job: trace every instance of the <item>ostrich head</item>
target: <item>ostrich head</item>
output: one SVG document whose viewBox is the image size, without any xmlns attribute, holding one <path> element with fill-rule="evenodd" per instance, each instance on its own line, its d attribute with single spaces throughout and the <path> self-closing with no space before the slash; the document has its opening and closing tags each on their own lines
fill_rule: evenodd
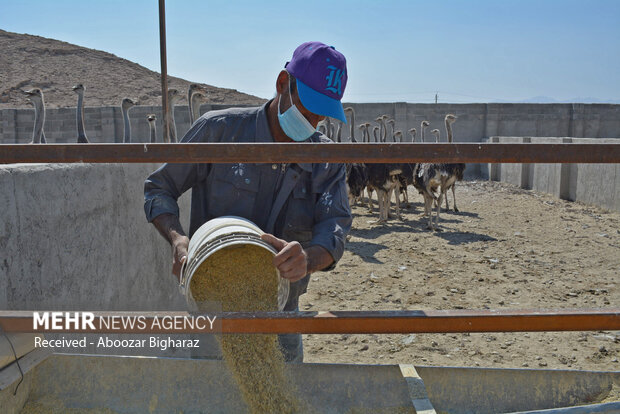
<svg viewBox="0 0 620 414">
<path fill-rule="evenodd" d="M 431 133 L 431 134 L 435 135 L 436 139 L 439 140 L 440 131 L 438 129 L 434 129 L 430 131 Z"/>
<path fill-rule="evenodd" d="M 156 121 L 156 119 L 157 119 L 155 114 L 148 114 L 147 117 L 147 121 L 150 123 L 152 123 Z"/>
<path fill-rule="evenodd" d="M 424 121 L 421 122 L 421 128 L 423 129 L 429 126 L 430 125 L 429 121 L 424 120 Z"/>
<path fill-rule="evenodd" d="M 394 135 L 395 141 L 400 142 L 402 142 L 402 138 L 403 136 L 402 131 L 398 130 L 394 132 Z"/>
<path fill-rule="evenodd" d="M 445 121 L 451 124 L 455 122 L 458 118 L 458 117 L 453 114 L 447 114 L 445 118 Z"/>
<path fill-rule="evenodd" d="M 206 92 L 206 88 L 203 86 L 202 85 L 193 83 L 194 84 L 190 84 L 189 89 L 190 95 L 191 93 L 200 92 Z"/>
<path fill-rule="evenodd" d="M 182 97 L 180 93 L 177 89 L 171 88 L 172 89 L 168 89 L 168 100 L 171 105 L 178 102 Z"/>
<path fill-rule="evenodd" d="M 83 84 L 77 84 L 72 87 L 72 89 L 73 91 L 79 94 L 84 92 L 85 90 L 85 86 L 84 88 Z"/>
<path fill-rule="evenodd" d="M 34 88 L 29 90 L 24 90 L 23 92 L 26 96 L 27 101 L 33 103 L 33 105 L 35 101 L 41 101 L 43 100 L 43 96 L 42 91 L 38 88 Z"/>
<path fill-rule="evenodd" d="M 197 97 L 195 98 L 201 99 L 206 97 L 208 93 L 207 89 L 203 86 L 199 84 L 192 84 L 189 86 L 188 93 L 188 99 L 192 99 L 192 97 Z"/>
<path fill-rule="evenodd" d="M 353 113 L 354 111 L 355 110 L 351 107 L 347 107 L 343 109 L 345 110 L 343 111 Z"/>
<path fill-rule="evenodd" d="M 395 124 L 395 120 L 393 119 L 388 119 L 386 122 L 386 123 L 391 125 L 394 126 Z"/>
<path fill-rule="evenodd" d="M 132 98 L 124 97 L 121 104 L 122 109 L 127 111 L 128 110 L 132 107 L 138 104 L 137 103 L 137 102 L 131 99 Z"/>
</svg>

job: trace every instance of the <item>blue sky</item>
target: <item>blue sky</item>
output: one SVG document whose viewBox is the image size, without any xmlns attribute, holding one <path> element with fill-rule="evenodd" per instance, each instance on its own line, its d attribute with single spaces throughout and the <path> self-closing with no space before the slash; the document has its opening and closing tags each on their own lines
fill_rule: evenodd
<svg viewBox="0 0 620 414">
<path fill-rule="evenodd" d="M 620 102 L 620 0 L 475 0 L 375 1 L 357 0 L 269 1 L 216 1 L 167 0 L 168 74 L 190 80 L 238 90 L 267 98 L 273 95 L 275 78 L 298 44 L 308 40 L 319 40 L 335 46 L 347 56 L 349 80 L 343 100 L 354 102 L 384 102 L 389 101 L 432 102 L 437 91 L 440 102 L 522 101 L 537 96 L 549 97 L 559 101 L 586 98 Z M 0 0 L 0 29 L 43 36 L 109 52 L 159 72 L 158 0 L 14 0 Z"/>
</svg>

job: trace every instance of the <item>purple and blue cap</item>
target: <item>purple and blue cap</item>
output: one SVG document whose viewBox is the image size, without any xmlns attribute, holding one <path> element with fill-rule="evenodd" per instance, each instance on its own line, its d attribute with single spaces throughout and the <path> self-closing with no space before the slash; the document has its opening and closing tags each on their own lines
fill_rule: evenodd
<svg viewBox="0 0 620 414">
<path fill-rule="evenodd" d="M 291 61 L 286 63 L 285 67 L 288 72 L 296 78 L 298 94 L 302 104 L 308 110 L 318 115 L 331 117 L 346 123 L 347 121 L 341 102 L 347 81 L 346 59 L 343 54 L 339 52 L 332 46 L 315 41 L 301 44 L 294 52 Z"/>
</svg>

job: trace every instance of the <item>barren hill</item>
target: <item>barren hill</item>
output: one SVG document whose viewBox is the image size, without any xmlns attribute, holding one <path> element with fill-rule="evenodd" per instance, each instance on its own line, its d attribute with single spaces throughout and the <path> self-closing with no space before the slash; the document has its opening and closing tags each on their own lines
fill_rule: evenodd
<svg viewBox="0 0 620 414">
<path fill-rule="evenodd" d="M 39 87 L 43 91 L 47 108 L 70 107 L 76 106 L 76 96 L 71 89 L 74 84 L 81 83 L 86 87 L 85 106 L 118 106 L 123 97 L 138 99 L 140 105 L 161 105 L 161 93 L 160 74 L 137 64 L 109 53 L 87 48 L 56 40 L 32 35 L 12 33 L 0 30 L 0 108 L 17 108 L 30 106 L 21 91 L 33 87 Z M 232 89 L 219 88 L 203 84 L 210 92 L 207 98 L 209 103 L 244 104 L 260 104 L 266 101 L 262 98 L 242 93 Z M 169 76 L 169 87 L 179 89 L 184 95 L 192 82 Z"/>
</svg>

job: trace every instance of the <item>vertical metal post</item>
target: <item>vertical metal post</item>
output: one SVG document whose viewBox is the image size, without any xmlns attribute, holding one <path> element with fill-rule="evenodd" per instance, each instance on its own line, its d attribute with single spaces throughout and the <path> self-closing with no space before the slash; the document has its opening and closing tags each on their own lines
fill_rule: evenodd
<svg viewBox="0 0 620 414">
<path fill-rule="evenodd" d="M 168 112 L 168 98 L 167 69 L 166 46 L 165 10 L 165 0 L 159 0 L 159 21 L 160 43 L 161 78 L 162 96 L 163 128 L 163 140 L 166 144 L 170 142 L 168 124 L 169 126 Z"/>
</svg>

